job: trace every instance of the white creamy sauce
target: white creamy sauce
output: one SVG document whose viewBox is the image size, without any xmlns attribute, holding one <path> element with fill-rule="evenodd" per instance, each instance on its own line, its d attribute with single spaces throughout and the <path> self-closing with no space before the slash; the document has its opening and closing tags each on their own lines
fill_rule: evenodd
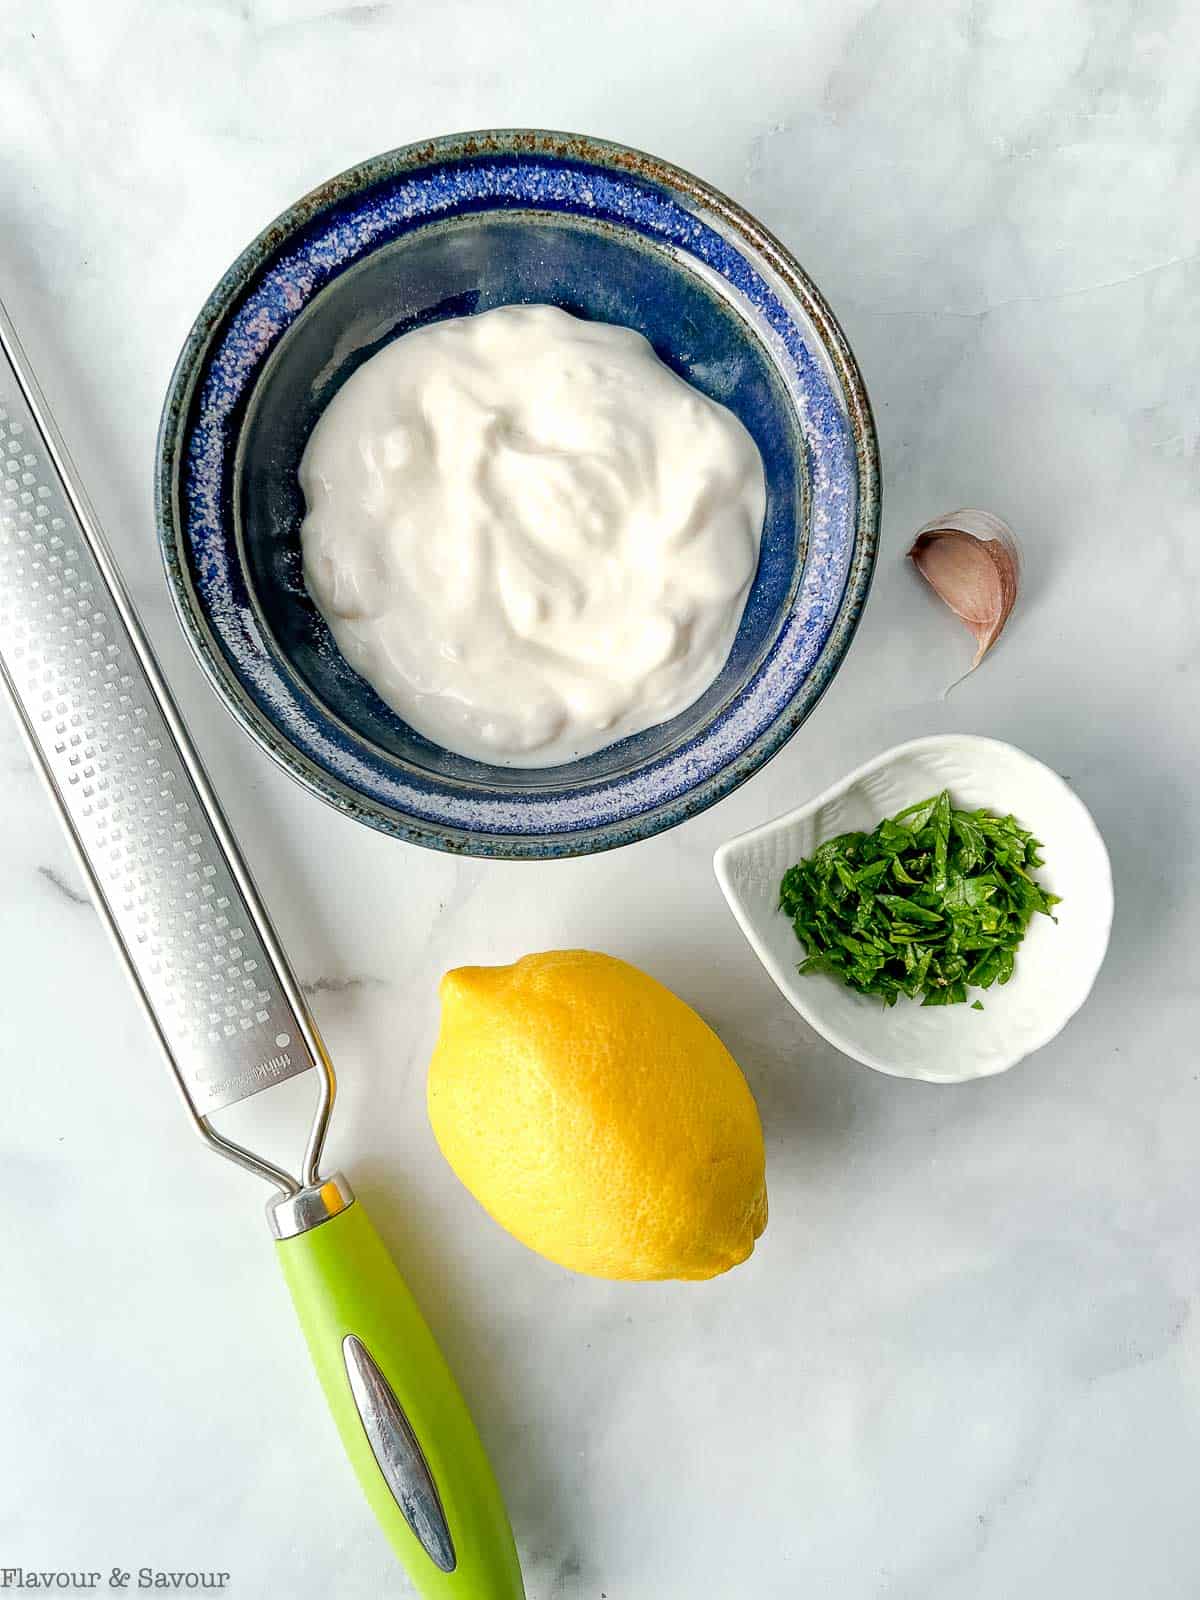
<svg viewBox="0 0 1200 1600">
<path fill-rule="evenodd" d="M 626 328 L 581 320 L 550 306 L 513 306 L 435 324 L 402 336 L 362 365 L 336 394 L 312 432 L 299 471 L 307 506 L 302 535 L 306 582 L 346 659 L 415 730 L 450 750 L 494 764 L 528 767 L 563 763 L 670 718 L 695 701 L 717 676 L 729 655 L 757 564 L 767 491 L 759 452 L 740 420 L 668 370 L 642 336 Z"/>
</svg>

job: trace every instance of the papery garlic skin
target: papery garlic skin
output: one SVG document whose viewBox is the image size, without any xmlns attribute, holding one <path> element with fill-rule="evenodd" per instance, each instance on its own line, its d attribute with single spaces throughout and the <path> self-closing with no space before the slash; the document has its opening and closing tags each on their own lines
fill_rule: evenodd
<svg viewBox="0 0 1200 1600">
<path fill-rule="evenodd" d="M 908 553 L 923 578 L 968 627 L 977 641 L 977 650 L 968 672 L 976 668 L 1000 636 L 1015 603 L 1020 584 L 1020 553 L 1015 535 L 1008 524 L 994 514 L 976 509 L 964 508 L 932 520 L 918 530 Z"/>
</svg>

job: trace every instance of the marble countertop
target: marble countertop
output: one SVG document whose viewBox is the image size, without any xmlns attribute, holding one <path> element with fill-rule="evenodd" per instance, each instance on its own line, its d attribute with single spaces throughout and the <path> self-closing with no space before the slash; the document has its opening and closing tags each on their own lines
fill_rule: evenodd
<svg viewBox="0 0 1200 1600">
<path fill-rule="evenodd" d="M 11 0 L 0 16 L 0 284 L 342 1070 L 332 1157 L 356 1176 L 460 1375 L 508 1495 L 532 1600 L 869 1600 L 1175 1600 L 1200 1591 L 1195 1487 L 1200 1449 L 1200 1018 L 1195 970 L 1200 937 L 1200 531 L 1197 520 L 1200 341 L 1200 165 L 1195 78 L 1200 26 L 1182 3 L 892 0 L 794 7 L 783 0 L 612 0 L 602 19 L 581 0 L 452 0 L 442 7 L 310 0 Z M 886 484 L 880 568 L 859 637 L 828 695 L 796 740 L 737 795 L 672 833 L 607 857 L 534 865 L 461 861 L 386 840 L 324 808 L 271 766 L 224 714 L 191 661 L 159 572 L 149 488 L 155 427 L 170 366 L 202 297 L 244 243 L 292 198 L 360 157 L 435 132 L 519 122 L 624 139 L 694 169 L 748 206 L 796 250 L 842 318 L 876 405 Z M 254 1181 L 210 1158 L 190 1133 L 6 710 L 1 713 L 0 1158 L 6 1197 L 0 1359 L 0 1567 L 228 1570 L 232 1595 L 365 1600 L 409 1592 L 338 1453 L 275 1267 Z M 1118 911 L 1109 958 L 1088 1007 L 1053 1044 L 1002 1078 L 949 1089 L 886 1079 L 850 1063 L 804 1027 L 759 968 L 722 903 L 709 863 L 716 843 L 799 802 L 887 744 L 950 728 L 1017 742 L 1065 774 L 1097 817 L 1114 859 Z M 572 1277 L 526 1251 L 485 1219 L 439 1158 L 424 1117 L 423 1084 L 442 969 L 573 944 L 639 962 L 700 1008 L 743 1064 L 765 1116 L 772 1220 L 751 1263 L 708 1285 L 626 1286 Z M 965 502 L 1007 515 L 1025 543 L 1027 584 L 1005 639 L 985 667 L 943 699 L 971 647 L 902 562 L 907 536 L 927 517 Z"/>
</svg>

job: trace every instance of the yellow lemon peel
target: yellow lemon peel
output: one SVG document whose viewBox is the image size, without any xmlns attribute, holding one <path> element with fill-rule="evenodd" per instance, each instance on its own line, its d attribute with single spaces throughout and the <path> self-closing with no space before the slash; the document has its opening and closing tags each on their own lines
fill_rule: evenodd
<svg viewBox="0 0 1200 1600">
<path fill-rule="evenodd" d="M 574 949 L 530 955 L 510 966 L 457 968 L 442 979 L 442 1025 L 428 1074 L 428 1109 L 433 1132 L 450 1166 L 491 1217 L 530 1248 L 573 1271 L 617 1279 L 706 1279 L 745 1261 L 766 1224 L 765 1156 L 757 1108 L 740 1068 L 715 1034 L 688 1005 L 646 973 L 616 957 Z"/>
</svg>

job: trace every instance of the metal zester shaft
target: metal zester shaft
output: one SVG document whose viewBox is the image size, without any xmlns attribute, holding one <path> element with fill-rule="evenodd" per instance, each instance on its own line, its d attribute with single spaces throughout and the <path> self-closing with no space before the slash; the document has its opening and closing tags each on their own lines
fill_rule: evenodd
<svg viewBox="0 0 1200 1600">
<path fill-rule="evenodd" d="M 32 751 L 46 778 L 95 895 L 202 1133 L 239 1161 L 245 1153 L 210 1133 L 206 1118 L 213 1112 L 316 1065 L 329 1072 L 318 1033 L 149 648 L 95 519 L 5 312 L 0 308 L 0 669 Z M 253 1158 L 247 1163 L 277 1182 L 282 1174 Z M 331 1076 L 321 1108 L 327 1121 Z"/>
</svg>

